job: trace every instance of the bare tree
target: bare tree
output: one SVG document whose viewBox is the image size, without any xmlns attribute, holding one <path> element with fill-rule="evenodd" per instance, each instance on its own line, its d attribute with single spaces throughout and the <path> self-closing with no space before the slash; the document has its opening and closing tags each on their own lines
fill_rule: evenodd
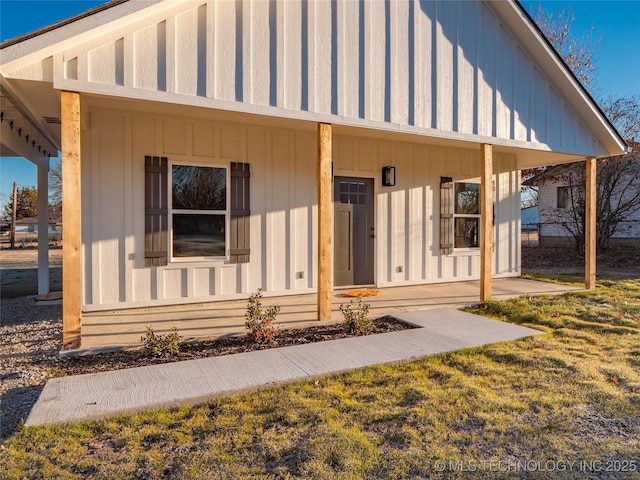
<svg viewBox="0 0 640 480">
<path fill-rule="evenodd" d="M 637 140 L 640 141 L 640 96 L 635 95 L 629 97 L 615 98 L 611 96 L 604 99 L 601 103 L 604 112 L 616 128 L 623 138 L 632 142 Z"/>
<path fill-rule="evenodd" d="M 587 34 L 578 35 L 572 30 L 575 19 L 575 14 L 570 8 L 557 10 L 552 13 L 545 10 L 539 3 L 535 17 L 535 21 L 540 29 L 551 43 L 567 65 L 585 87 L 589 88 L 594 81 L 597 68 L 597 51 L 601 43 L 601 38 L 594 39 L 594 26 L 592 26 Z"/>
<path fill-rule="evenodd" d="M 537 186 L 521 185 L 521 208 L 528 208 L 537 206 L 539 202 L 539 189 Z"/>
<path fill-rule="evenodd" d="M 640 210 L 640 143 L 632 143 L 634 149 L 630 154 L 598 160 L 597 175 L 596 240 L 598 250 L 607 250 L 610 246 L 612 236 L 629 234 L 634 229 L 634 222 L 629 219 L 636 218 Z M 573 238 L 576 249 L 582 251 L 584 247 L 585 235 L 585 199 L 586 171 L 582 162 L 564 166 L 562 173 L 547 177 L 541 176 L 538 185 L 551 180 L 566 186 L 567 201 L 566 208 L 552 208 L 547 223 L 555 224 L 561 227 Z"/>
<path fill-rule="evenodd" d="M 53 216 L 61 215 L 62 209 L 62 175 L 61 162 L 58 160 L 53 160 L 50 165 L 49 176 L 49 214 Z"/>
</svg>

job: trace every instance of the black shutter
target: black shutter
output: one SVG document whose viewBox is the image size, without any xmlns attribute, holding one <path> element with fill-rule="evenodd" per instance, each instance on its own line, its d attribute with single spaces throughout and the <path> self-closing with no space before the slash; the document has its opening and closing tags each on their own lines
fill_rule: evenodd
<svg viewBox="0 0 640 480">
<path fill-rule="evenodd" d="M 453 179 L 450 177 L 441 177 L 440 184 L 440 253 L 445 255 L 453 253 L 453 246 L 454 198 Z"/>
<path fill-rule="evenodd" d="M 231 162 L 231 188 L 230 255 L 230 263 L 248 263 L 250 258 L 250 165 L 246 163 Z"/>
<path fill-rule="evenodd" d="M 162 266 L 167 265 L 168 249 L 167 251 L 168 241 L 167 235 L 168 229 L 168 211 L 167 207 L 168 199 L 167 185 L 168 161 L 166 157 L 157 157 L 145 156 L 145 266 Z"/>
</svg>

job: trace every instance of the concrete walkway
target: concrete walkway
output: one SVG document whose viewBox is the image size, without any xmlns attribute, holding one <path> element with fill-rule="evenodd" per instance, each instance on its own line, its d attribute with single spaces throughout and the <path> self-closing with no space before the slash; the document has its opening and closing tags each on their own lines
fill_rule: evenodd
<svg viewBox="0 0 640 480">
<path fill-rule="evenodd" d="M 48 381 L 26 422 L 26 426 L 93 419 L 158 407 L 203 401 L 214 397 L 373 365 L 407 360 L 464 348 L 517 339 L 542 333 L 535 330 L 446 308 L 399 313 L 393 316 L 420 327 L 409 330 L 216 357 L 83 375 L 55 378 Z"/>
</svg>

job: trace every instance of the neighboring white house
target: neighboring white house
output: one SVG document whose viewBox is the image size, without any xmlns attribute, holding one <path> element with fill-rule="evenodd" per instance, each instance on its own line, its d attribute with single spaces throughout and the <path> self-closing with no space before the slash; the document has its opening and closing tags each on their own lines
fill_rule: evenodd
<svg viewBox="0 0 640 480">
<path fill-rule="evenodd" d="M 38 217 L 26 217 L 28 218 L 17 219 L 16 223 L 15 234 L 34 234 L 38 233 Z M 61 218 L 56 219 L 49 217 L 48 226 L 48 230 L 49 236 L 61 234 Z M 9 227 L 10 229 L 10 222 Z"/>
<path fill-rule="evenodd" d="M 18 125 L 6 126 L 12 112 L 27 112 L 31 120 L 45 126 L 56 146 L 63 151 L 63 170 L 67 167 L 65 225 L 65 274 L 76 275 L 77 292 L 65 292 L 65 346 L 79 346 L 82 315 L 90 312 L 246 298 L 259 287 L 270 296 L 318 292 L 323 269 L 333 270 L 328 286 L 373 285 L 383 287 L 478 279 L 481 275 L 481 164 L 493 167 L 487 185 L 495 185 L 493 277 L 520 276 L 520 169 L 623 153 L 625 143 L 516 1 L 422 2 L 160 0 L 116 2 L 60 24 L 0 45 L 4 130 L 13 138 Z M 319 214 L 323 194 L 333 199 L 333 215 Z M 328 145 L 333 164 L 318 159 L 318 149 Z M 333 141 L 317 140 L 329 131 Z M 117 344 L 118 325 L 115 321 L 112 333 Z M 333 229 L 325 239 L 327 220 Z M 323 184 L 326 171 L 332 183 Z"/>
<path fill-rule="evenodd" d="M 574 207 L 579 211 L 583 201 L 583 185 L 574 186 L 570 184 L 583 181 L 581 164 L 565 164 L 552 167 L 530 179 L 525 184 L 538 187 L 539 219 L 539 246 L 544 247 L 574 247 L 575 241 L 571 233 L 575 224 Z M 608 239 L 609 247 L 623 248 L 627 247 L 636 248 L 640 247 L 640 142 L 629 142 L 634 150 L 624 156 L 612 158 L 613 161 L 625 162 L 628 167 L 619 179 L 617 170 L 615 174 L 617 185 L 601 185 L 599 189 L 599 202 L 607 202 L 607 211 L 620 211 L 621 220 L 618 222 L 616 230 Z M 605 178 L 600 174 L 601 180 Z"/>
</svg>

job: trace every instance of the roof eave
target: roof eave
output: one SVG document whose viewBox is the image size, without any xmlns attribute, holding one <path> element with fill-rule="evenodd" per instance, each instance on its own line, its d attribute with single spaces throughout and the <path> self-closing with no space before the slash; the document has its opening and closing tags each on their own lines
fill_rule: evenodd
<svg viewBox="0 0 640 480">
<path fill-rule="evenodd" d="M 90 32 L 94 32 L 97 27 L 101 30 L 110 29 L 111 25 L 135 14 L 165 0 L 147 0 L 141 1 L 119 0 L 114 0 L 77 15 L 21 36 L 10 39 L 0 44 L 0 65 L 5 68 L 13 63 L 29 62 L 31 56 L 46 57 L 64 42 L 73 39 L 80 41 Z"/>
<path fill-rule="evenodd" d="M 73 16 L 24 34 L 6 40 L 0 43 L 0 50 L 11 46 L 39 36 L 73 23 L 123 3 L 130 1 L 131 0 L 111 0 L 107 2 Z"/>
</svg>

